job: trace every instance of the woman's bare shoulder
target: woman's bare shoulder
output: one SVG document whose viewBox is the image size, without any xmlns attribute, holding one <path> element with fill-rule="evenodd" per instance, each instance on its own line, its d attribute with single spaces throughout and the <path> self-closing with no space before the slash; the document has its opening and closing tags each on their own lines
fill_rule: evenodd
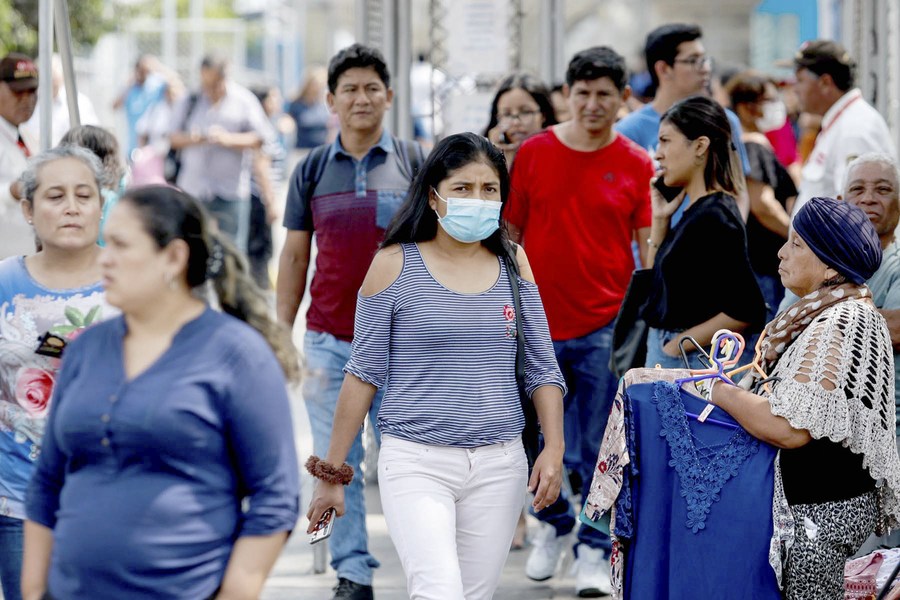
<svg viewBox="0 0 900 600">
<path fill-rule="evenodd" d="M 378 251 L 373 258 L 366 276 L 360 290 L 361 296 L 368 297 L 380 293 L 392 285 L 397 279 L 402 271 L 404 259 L 402 247 L 398 244 L 394 244 Z"/>
</svg>

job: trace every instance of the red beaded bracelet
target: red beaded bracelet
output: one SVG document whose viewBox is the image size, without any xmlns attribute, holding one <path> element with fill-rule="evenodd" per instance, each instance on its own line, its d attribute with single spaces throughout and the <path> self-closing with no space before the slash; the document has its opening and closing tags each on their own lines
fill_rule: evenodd
<svg viewBox="0 0 900 600">
<path fill-rule="evenodd" d="M 354 475 L 354 471 L 352 467 L 345 462 L 339 467 L 324 461 L 312 454 L 305 463 L 306 470 L 314 477 L 327 483 L 347 485 L 352 481 Z"/>
</svg>

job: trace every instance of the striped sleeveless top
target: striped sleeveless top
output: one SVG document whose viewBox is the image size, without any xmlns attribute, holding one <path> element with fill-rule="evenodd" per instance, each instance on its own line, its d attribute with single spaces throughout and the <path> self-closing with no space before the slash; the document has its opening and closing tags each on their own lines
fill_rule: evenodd
<svg viewBox="0 0 900 600">
<path fill-rule="evenodd" d="M 403 243 L 402 247 L 404 264 L 399 276 L 388 288 L 371 296 L 358 296 L 351 358 L 343 370 L 385 391 L 377 420 L 380 432 L 417 443 L 469 448 L 509 441 L 521 435 L 524 423 L 515 377 L 516 340 L 514 303 L 505 264 L 498 258 L 501 273 L 493 286 L 483 293 L 465 294 L 447 289 L 432 276 L 415 243 Z M 565 392 L 565 383 L 558 367 L 537 285 L 518 278 L 525 341 L 526 389 L 529 396 L 541 385 L 555 385 Z"/>
</svg>

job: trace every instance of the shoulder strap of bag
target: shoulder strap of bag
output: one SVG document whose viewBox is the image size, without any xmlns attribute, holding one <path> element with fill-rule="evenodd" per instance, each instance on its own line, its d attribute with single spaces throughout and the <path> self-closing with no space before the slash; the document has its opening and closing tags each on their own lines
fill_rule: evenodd
<svg viewBox="0 0 900 600">
<path fill-rule="evenodd" d="M 185 131 L 191 116 L 195 109 L 199 98 L 199 92 L 194 92 L 189 95 L 187 102 L 187 105 L 183 120 L 181 124 L 180 130 Z"/>
<path fill-rule="evenodd" d="M 393 135 L 392 138 L 395 150 L 400 158 L 401 167 L 410 181 L 415 177 L 423 161 L 423 157 L 421 148 L 418 143 L 406 140 L 399 139 Z"/>
<path fill-rule="evenodd" d="M 517 245 L 511 244 L 504 258 L 513 298 L 515 316 L 517 349 L 516 353 L 515 372 L 521 406 L 525 419 L 525 426 L 523 430 L 522 439 L 530 473 L 539 452 L 539 428 L 536 409 L 533 402 L 525 392 L 525 345 L 524 334 L 521 316 L 521 304 L 518 280 L 519 268 L 516 253 Z"/>
<path fill-rule="evenodd" d="M 518 281 L 519 268 L 517 259 L 515 255 L 516 248 L 513 244 L 511 250 L 504 256 L 513 297 L 515 316 L 517 348 L 516 359 L 516 377 L 521 389 L 524 389 L 525 366 L 524 365 L 524 337 L 521 320 L 521 305 Z"/>
</svg>

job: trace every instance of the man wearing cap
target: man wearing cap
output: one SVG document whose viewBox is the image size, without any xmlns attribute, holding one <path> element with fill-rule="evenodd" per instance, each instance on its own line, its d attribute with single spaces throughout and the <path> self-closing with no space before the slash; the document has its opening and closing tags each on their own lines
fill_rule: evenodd
<svg viewBox="0 0 900 600">
<path fill-rule="evenodd" d="M 33 232 L 24 219 L 19 206 L 18 178 L 25 168 L 27 158 L 39 148 L 20 127 L 31 117 L 35 109 L 37 98 L 38 76 L 34 62 L 25 54 L 11 53 L 0 60 L 0 259 L 10 256 L 31 253 L 35 250 Z"/>
<path fill-rule="evenodd" d="M 795 91 L 802 111 L 822 116 L 822 126 L 811 155 L 803 168 L 798 198 L 794 206 L 794 214 L 810 198 L 816 196 L 835 197 L 840 193 L 848 163 L 856 157 L 868 152 L 881 152 L 896 158 L 896 151 L 886 122 L 876 109 L 866 102 L 858 88 L 854 87 L 855 65 L 848 52 L 838 43 L 826 40 L 815 40 L 802 45 L 794 58 L 796 77 Z"/>
</svg>

